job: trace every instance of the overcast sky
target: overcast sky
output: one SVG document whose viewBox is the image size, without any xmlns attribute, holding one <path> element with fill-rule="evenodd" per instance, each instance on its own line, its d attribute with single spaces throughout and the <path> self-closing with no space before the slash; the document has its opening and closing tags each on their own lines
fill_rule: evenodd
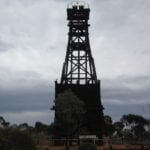
<svg viewBox="0 0 150 150">
<path fill-rule="evenodd" d="M 57 78 L 59 81 L 61 74 L 62 66 L 65 56 L 67 44 L 67 36 L 68 30 L 66 16 L 66 12 L 67 4 L 72 1 L 66 0 L 0 0 L 0 115 L 4 116 L 6 120 L 10 121 L 12 123 L 20 123 L 27 122 L 33 125 L 37 121 L 41 121 L 45 123 L 49 123 L 53 121 L 54 116 L 52 111 L 50 111 L 50 107 L 52 107 L 54 98 L 54 82 Z M 89 22 L 91 25 L 89 30 L 90 36 L 90 41 L 92 53 L 95 61 L 96 69 L 98 78 L 101 80 L 102 102 L 105 108 L 105 115 L 111 115 L 114 121 L 118 120 L 122 114 L 135 113 L 149 117 L 150 111 L 150 0 L 88 0 L 85 2 L 89 3 L 91 9 Z"/>
</svg>

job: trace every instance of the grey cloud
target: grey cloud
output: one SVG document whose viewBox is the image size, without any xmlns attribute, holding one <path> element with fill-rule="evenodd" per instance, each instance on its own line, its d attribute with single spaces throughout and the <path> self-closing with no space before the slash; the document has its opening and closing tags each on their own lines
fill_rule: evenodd
<svg viewBox="0 0 150 150">
<path fill-rule="evenodd" d="M 150 49 L 146 49 L 142 51 L 142 54 L 145 55 L 150 55 Z"/>
<path fill-rule="evenodd" d="M 107 100 L 105 101 L 109 101 L 109 103 L 113 103 L 114 101 L 115 100 L 121 103 L 122 103 L 122 105 L 125 103 L 150 103 L 150 98 L 149 89 L 145 90 L 136 90 L 136 91 L 125 88 L 120 89 L 118 88 L 114 89 L 116 88 L 112 89 L 114 88 L 109 89 L 105 88 L 107 89 L 103 89 L 103 93 L 102 95 L 105 100 L 103 101 Z"/>
<path fill-rule="evenodd" d="M 144 117 L 149 118 L 150 108 L 150 104 L 130 104 L 130 103 L 122 105 L 114 104 L 109 104 L 105 103 L 103 104 L 104 108 L 104 114 L 106 115 L 110 115 L 113 119 L 113 121 L 118 121 L 121 117 L 122 115 L 127 114 L 138 114 L 144 116 Z"/>
<path fill-rule="evenodd" d="M 117 79 L 102 80 L 102 96 L 104 103 L 114 103 L 115 100 L 116 102 L 117 103 L 122 105 L 127 104 L 138 104 L 136 103 L 143 104 L 141 103 L 145 104 L 150 103 L 150 95 L 149 91 L 150 87 L 150 77 L 146 75 L 147 76 L 140 76 L 134 77 L 124 76 L 116 78 Z"/>
<path fill-rule="evenodd" d="M 14 48 L 14 46 L 8 43 L 7 43 L 0 39 L 0 52 L 4 52 L 9 50 L 13 48 Z"/>
<path fill-rule="evenodd" d="M 37 110 L 39 111 L 30 111 L 18 112 L 20 113 L 16 112 L 6 113 L 1 114 L 4 118 L 12 124 L 20 124 L 25 122 L 29 124 L 30 125 L 34 126 L 35 124 L 35 122 L 39 121 L 44 123 L 49 124 L 52 122 L 53 122 L 54 118 L 54 112 L 49 110 L 45 110 L 43 111 Z"/>
<path fill-rule="evenodd" d="M 0 87 L 5 87 L 9 89 L 14 89 L 19 86 L 20 87 L 25 87 L 29 85 L 29 87 L 31 86 L 35 86 L 36 84 L 40 84 L 37 82 L 41 82 L 40 79 L 40 74 L 36 72 L 28 70 L 23 70 L 21 71 L 17 70 L 17 71 L 10 68 L 2 67 L 0 67 L 0 73 L 1 71 L 0 78 L 1 82 Z"/>
<path fill-rule="evenodd" d="M 125 0 L 127 1 L 121 0 L 112 1 L 114 0 L 109 0 L 104 2 L 99 1 L 98 4 L 94 5 L 93 14 L 91 18 L 94 23 L 93 26 L 98 30 L 95 30 L 97 36 L 98 35 L 105 36 L 110 38 L 113 40 L 120 40 L 116 43 L 120 46 L 119 42 L 124 46 L 126 45 L 121 42 L 125 42 L 129 49 L 131 45 L 130 41 L 133 41 L 135 48 L 138 43 L 134 44 L 140 37 L 140 43 L 142 44 L 143 42 L 147 46 L 148 43 L 143 41 L 148 39 L 149 35 L 150 15 L 149 17 L 150 9 L 149 11 L 150 3 L 148 0 L 144 1 L 136 0 L 135 1 Z M 96 18 L 96 20 L 94 16 L 98 16 Z"/>
<path fill-rule="evenodd" d="M 52 82 L 45 80 L 41 78 L 41 75 L 36 72 L 30 71 L 16 71 L 12 73 L 12 71 L 5 68 L 1 69 L 1 73 L 0 82 L 1 80 L 0 87 L 0 113 L 8 113 L 12 112 L 12 113 L 16 112 L 31 111 L 38 111 L 49 110 L 51 106 L 52 108 L 54 97 L 54 82 Z"/>
<path fill-rule="evenodd" d="M 40 90 L 39 86 L 38 88 L 32 89 L 27 89 L 30 91 L 21 91 L 21 92 L 17 90 L 17 91 L 13 90 L 11 91 L 12 92 L 8 91 L 3 92 L 1 89 L 0 96 L 0 104 L 1 102 L 0 108 L 0 112 L 15 112 L 30 111 L 34 110 L 38 111 L 51 109 L 49 108 L 52 107 L 54 98 L 53 97 L 53 93 L 51 92 L 49 87 Z"/>
</svg>

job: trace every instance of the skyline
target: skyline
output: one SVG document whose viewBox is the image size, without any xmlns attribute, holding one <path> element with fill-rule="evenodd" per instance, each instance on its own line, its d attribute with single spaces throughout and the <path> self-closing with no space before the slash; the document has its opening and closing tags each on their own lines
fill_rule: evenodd
<svg viewBox="0 0 150 150">
<path fill-rule="evenodd" d="M 27 122 L 33 125 L 35 121 L 41 121 L 45 123 L 50 123 L 53 119 L 53 112 L 49 109 L 53 105 L 54 95 L 54 82 L 57 78 L 58 82 L 61 76 L 62 64 L 64 61 L 66 51 L 68 27 L 67 26 L 67 15 L 66 10 L 69 0 L 14 0 L 0 0 L 0 61 L 0 113 L 4 118 L 12 123 L 20 123 Z M 114 0 L 87 0 L 91 9 L 89 22 L 91 26 L 89 28 L 89 33 L 91 49 L 95 62 L 97 76 L 101 81 L 102 105 L 103 103 L 105 109 L 104 111 L 105 115 L 110 115 L 114 121 L 119 119 L 122 114 L 134 113 L 144 115 L 145 117 L 149 117 L 150 99 L 149 88 L 150 90 L 150 47 L 149 43 L 150 35 L 150 17 L 149 15 L 150 1 L 146 0 L 142 1 L 138 0 L 129 1 L 131 0 Z"/>
</svg>

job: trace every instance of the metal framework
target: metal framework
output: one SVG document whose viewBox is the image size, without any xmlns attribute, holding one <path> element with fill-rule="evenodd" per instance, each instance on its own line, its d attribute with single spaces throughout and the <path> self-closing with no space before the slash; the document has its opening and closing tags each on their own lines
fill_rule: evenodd
<svg viewBox="0 0 150 150">
<path fill-rule="evenodd" d="M 92 84 L 97 82 L 97 78 L 95 68 L 94 61 L 91 52 L 89 41 L 89 36 L 88 29 L 89 25 L 88 22 L 90 9 L 89 8 L 85 8 L 84 5 L 80 5 L 76 4 L 77 5 L 73 5 L 72 8 L 68 8 L 67 11 L 67 15 L 68 15 L 67 19 L 69 20 L 68 27 L 69 25 L 69 30 L 68 37 L 69 35 L 68 42 L 67 51 L 65 61 L 63 65 L 63 67 L 61 79 L 61 83 L 64 84 L 64 83 L 71 84 Z"/>
<path fill-rule="evenodd" d="M 85 103 L 86 111 L 84 118 L 83 126 L 82 127 L 84 131 L 86 130 L 91 133 L 89 134 L 95 134 L 99 136 L 97 137 L 102 137 L 103 131 L 104 122 L 103 115 L 103 107 L 101 103 L 100 82 L 97 78 L 94 62 L 91 52 L 89 41 L 89 35 L 88 31 L 89 25 L 88 23 L 90 10 L 88 6 L 75 3 L 67 8 L 67 20 L 69 21 L 68 26 L 69 26 L 68 41 L 67 50 L 65 60 L 62 71 L 60 84 L 56 80 L 55 85 L 55 97 L 56 99 L 58 95 L 66 90 L 70 89 Z M 61 138 L 62 134 L 61 136 L 62 129 L 56 128 L 55 131 L 55 137 L 57 138 Z M 59 120 L 57 116 L 57 110 L 54 105 L 53 109 L 55 110 L 55 123 Z"/>
</svg>

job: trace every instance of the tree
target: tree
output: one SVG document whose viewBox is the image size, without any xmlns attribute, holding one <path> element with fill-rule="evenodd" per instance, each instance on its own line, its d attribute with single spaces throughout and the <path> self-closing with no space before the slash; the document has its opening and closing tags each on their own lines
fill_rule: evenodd
<svg viewBox="0 0 150 150">
<path fill-rule="evenodd" d="M 114 123 L 113 126 L 115 132 L 116 130 L 117 136 L 122 137 L 122 131 L 124 127 L 124 124 L 120 121 L 118 121 Z"/>
<path fill-rule="evenodd" d="M 147 119 L 146 119 L 142 116 L 133 114 L 129 114 L 127 115 L 123 115 L 121 119 L 122 123 L 124 124 L 126 128 L 128 128 L 130 132 L 135 139 L 142 139 L 144 136 L 146 131 L 145 128 L 146 124 L 148 126 L 149 123 Z"/>
<path fill-rule="evenodd" d="M 35 129 L 34 127 L 35 131 L 35 132 L 40 133 L 46 133 L 48 129 L 48 125 L 44 124 L 43 123 L 38 121 L 38 122 L 35 123 Z"/>
<path fill-rule="evenodd" d="M 54 122 L 53 122 L 48 126 L 47 133 L 50 135 L 54 134 Z"/>
<path fill-rule="evenodd" d="M 105 132 L 104 132 L 106 136 L 111 136 L 114 130 L 113 128 L 112 121 L 111 117 L 107 115 L 105 116 L 104 116 L 105 130 Z"/>
<path fill-rule="evenodd" d="M 0 129 L 0 150 L 35 150 L 35 146 L 31 136 L 28 132 L 22 131 L 18 130 L 20 129 L 6 128 L 2 128 L 4 129 Z"/>
<path fill-rule="evenodd" d="M 143 125 L 148 125 L 148 120 L 143 117 L 143 116 L 133 114 L 129 114 L 127 115 L 123 115 L 121 119 L 121 121 L 125 124 L 123 125 L 130 126 L 132 129 L 133 126 L 138 125 L 145 126 Z"/>
<path fill-rule="evenodd" d="M 74 136 L 76 134 L 74 133 L 79 133 L 80 127 L 82 123 L 82 120 L 84 112 L 85 112 L 84 107 L 84 102 L 79 99 L 71 90 L 67 90 L 60 94 L 58 96 L 55 100 L 55 133 L 61 135 L 59 136 L 63 137 L 61 136 L 66 137 L 66 141 L 68 146 L 68 139 Z"/>
<path fill-rule="evenodd" d="M 144 137 L 146 131 L 145 130 L 144 126 L 140 125 L 138 125 L 134 126 L 131 130 L 133 132 L 134 136 L 136 136 L 138 138 Z"/>
<path fill-rule="evenodd" d="M 26 130 L 30 127 L 29 126 L 27 123 L 23 123 L 19 125 L 18 128 L 22 130 Z"/>
<path fill-rule="evenodd" d="M 0 117 L 0 126 L 7 127 L 9 126 L 9 122 L 4 121 L 6 120 L 1 116 Z"/>
</svg>

